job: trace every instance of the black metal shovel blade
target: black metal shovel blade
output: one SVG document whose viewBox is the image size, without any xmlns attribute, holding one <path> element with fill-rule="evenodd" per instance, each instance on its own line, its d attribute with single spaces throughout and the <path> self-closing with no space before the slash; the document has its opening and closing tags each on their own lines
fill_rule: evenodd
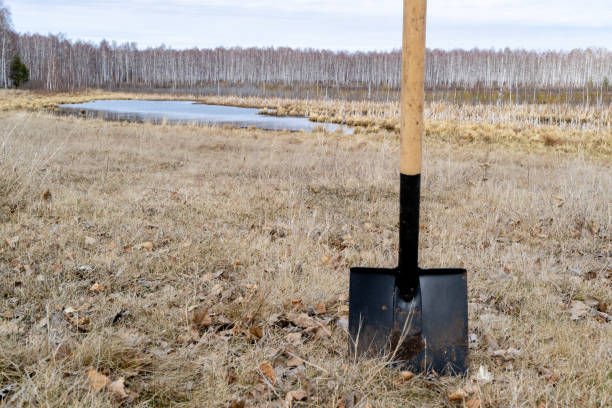
<svg viewBox="0 0 612 408">
<path fill-rule="evenodd" d="M 437 374 L 454 375 L 461 375 L 465 373 L 468 367 L 467 360 L 469 351 L 468 346 L 468 315 L 467 292 L 467 272 L 462 269 L 433 269 L 431 270 L 422 270 L 419 281 L 421 293 L 423 336 L 425 352 L 418 363 L 422 364 L 417 368 L 427 371 L 434 370 Z"/>
<path fill-rule="evenodd" d="M 467 338 L 467 288 L 466 271 L 461 269 L 418 270 L 420 286 L 412 300 L 405 301 L 397 286 L 398 269 L 362 268 L 351 268 L 349 296 L 350 303 L 349 316 L 349 330 L 357 355 L 376 356 L 387 355 L 401 366 L 416 372 L 435 372 L 439 374 L 464 374 L 467 369 L 468 343 Z"/>
</svg>

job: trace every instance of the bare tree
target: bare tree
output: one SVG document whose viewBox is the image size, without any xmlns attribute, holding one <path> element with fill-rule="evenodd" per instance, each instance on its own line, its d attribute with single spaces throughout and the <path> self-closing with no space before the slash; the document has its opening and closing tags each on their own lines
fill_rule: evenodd
<svg viewBox="0 0 612 408">
<path fill-rule="evenodd" d="M 298 96 L 319 96 L 353 94 L 360 98 L 396 98 L 400 83 L 401 56 L 399 50 L 388 52 L 358 52 L 281 48 L 228 48 L 175 50 L 163 45 L 153 48 L 139 49 L 135 43 L 120 44 L 103 41 L 99 44 L 69 40 L 60 35 L 16 34 L 12 32 L 8 10 L 2 6 L 0 24 L 0 86 L 9 86 L 4 71 L 13 54 L 18 53 L 30 69 L 32 83 L 50 90 L 73 90 L 88 87 L 168 89 L 203 89 L 210 93 L 225 90 L 239 92 L 246 88 L 258 94 L 297 92 Z M 431 92 L 453 100 L 469 97 L 476 102 L 488 94 L 489 101 L 521 103 L 525 101 L 534 102 L 554 96 L 575 103 L 580 96 L 584 104 L 610 102 L 609 87 L 604 85 L 604 78 L 612 78 L 612 52 L 604 49 L 575 50 L 568 52 L 542 52 L 506 49 L 502 50 L 427 50 L 426 86 Z"/>
<path fill-rule="evenodd" d="M 0 86 L 6 88 L 10 85 L 8 75 L 8 66 L 10 62 L 11 55 L 13 48 L 14 35 L 10 11 L 4 3 L 4 0 L 0 0 Z"/>
</svg>

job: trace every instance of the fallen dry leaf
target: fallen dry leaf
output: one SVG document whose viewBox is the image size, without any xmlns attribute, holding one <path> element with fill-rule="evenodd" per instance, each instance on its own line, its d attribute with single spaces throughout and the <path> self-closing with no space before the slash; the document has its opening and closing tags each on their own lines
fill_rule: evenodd
<svg viewBox="0 0 612 408">
<path fill-rule="evenodd" d="M 105 388 L 110 383 L 110 379 L 108 377 L 94 369 L 86 370 L 86 375 L 88 378 L 90 387 L 93 392 L 98 392 Z"/>
<path fill-rule="evenodd" d="M 303 365 L 303 360 L 299 358 L 295 357 L 292 357 L 287 360 L 286 365 L 289 367 L 298 367 Z"/>
<path fill-rule="evenodd" d="M 321 261 L 321 265 L 326 265 L 330 263 L 331 257 L 327 255 L 326 255 L 322 257 Z"/>
<path fill-rule="evenodd" d="M 521 351 L 517 349 L 511 348 L 510 348 L 506 350 L 497 350 L 492 352 L 492 356 L 494 357 L 501 358 L 505 361 L 508 361 L 513 360 L 521 356 Z"/>
<path fill-rule="evenodd" d="M 108 390 L 111 394 L 117 401 L 121 401 L 128 398 L 129 395 L 125 388 L 124 377 L 114 381 L 108 385 Z"/>
<path fill-rule="evenodd" d="M 457 389 L 454 393 L 450 394 L 449 399 L 449 401 L 454 402 L 461 401 L 465 400 L 468 396 L 467 392 L 462 389 Z"/>
<path fill-rule="evenodd" d="M 271 364 L 267 361 L 265 361 L 259 364 L 259 368 L 264 376 L 270 380 L 275 385 L 277 381 L 274 369 Z"/>
<path fill-rule="evenodd" d="M 208 311 L 206 310 L 199 310 L 194 313 L 192 317 L 192 323 L 199 329 L 204 329 L 211 325 L 212 323 L 212 319 Z"/>
<path fill-rule="evenodd" d="M 285 336 L 287 341 L 295 346 L 301 345 L 302 343 L 302 334 L 300 333 L 290 333 Z"/>
<path fill-rule="evenodd" d="M 126 343 L 131 346 L 137 346 L 141 344 L 146 340 L 143 336 L 139 335 L 139 333 L 134 331 L 122 331 L 119 333 L 119 337 Z"/>
<path fill-rule="evenodd" d="M 318 326 L 315 319 L 309 316 L 305 313 L 295 314 L 297 313 L 288 313 L 287 316 L 288 320 L 290 320 L 292 324 L 298 327 L 303 328 L 315 327 Z"/>
<path fill-rule="evenodd" d="M 329 338 L 331 337 L 331 330 L 329 326 L 323 325 L 319 325 L 315 330 L 315 340 L 319 340 Z"/>
<path fill-rule="evenodd" d="M 292 308 L 300 310 L 304 308 L 304 305 L 302 300 L 298 298 L 293 298 L 295 299 L 291 299 L 290 301 Z"/>
<path fill-rule="evenodd" d="M 253 336 L 258 339 L 261 339 L 263 336 L 263 331 L 261 327 L 257 326 L 253 326 L 249 329 L 249 333 Z"/>
<path fill-rule="evenodd" d="M 401 371 L 400 374 L 400 379 L 404 382 L 406 382 L 410 380 L 415 377 L 415 374 L 410 371 Z"/>
<path fill-rule="evenodd" d="M 104 286 L 98 283 L 94 283 L 90 288 L 90 292 L 91 291 L 95 293 L 100 293 L 106 290 L 106 286 Z"/>
<path fill-rule="evenodd" d="M 180 344 L 190 344 L 198 342 L 200 338 L 198 331 L 192 328 L 186 333 L 182 334 L 178 336 L 177 341 Z"/>
<path fill-rule="evenodd" d="M 295 401 L 305 401 L 307 398 L 307 393 L 301 390 L 293 390 L 295 391 L 290 391 L 286 394 L 285 399 L 286 402 L 290 404 L 288 405 L 291 406 L 292 402 Z"/>
<path fill-rule="evenodd" d="M 153 249 L 154 247 L 154 246 L 153 242 L 149 241 L 142 243 L 138 246 L 140 249 L 149 250 L 149 251 Z"/>
</svg>

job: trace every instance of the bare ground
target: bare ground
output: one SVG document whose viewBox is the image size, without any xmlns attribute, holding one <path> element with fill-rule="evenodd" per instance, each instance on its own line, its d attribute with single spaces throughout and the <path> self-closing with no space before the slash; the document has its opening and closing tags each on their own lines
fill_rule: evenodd
<svg viewBox="0 0 612 408">
<path fill-rule="evenodd" d="M 57 117 L 39 113 L 9 112 L 0 115 L 0 391 L 0 406 L 202 406 L 445 407 L 606 407 L 612 405 L 612 324 L 607 309 L 612 307 L 611 170 L 609 155 L 590 159 L 579 152 L 570 154 L 546 147 L 535 154 L 527 147 L 483 143 L 465 146 L 451 139 L 430 137 L 425 142 L 421 244 L 422 267 L 465 267 L 469 272 L 471 353 L 470 374 L 464 379 L 401 375 L 383 360 L 355 360 L 345 331 L 349 266 L 394 266 L 397 254 L 398 136 L 384 133 L 347 136 L 322 133 L 289 133 L 229 128 L 125 124 Z"/>
</svg>

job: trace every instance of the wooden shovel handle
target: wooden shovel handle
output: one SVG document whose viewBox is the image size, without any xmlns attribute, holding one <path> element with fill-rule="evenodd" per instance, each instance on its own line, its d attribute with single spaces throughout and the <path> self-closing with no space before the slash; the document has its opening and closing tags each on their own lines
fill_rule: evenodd
<svg viewBox="0 0 612 408">
<path fill-rule="evenodd" d="M 400 170 L 403 175 L 417 175 L 421 173 L 421 141 L 424 130 L 424 121 L 423 117 L 424 101 L 425 46 L 426 32 L 426 6 L 427 0 L 404 0 L 403 44 L 402 63 L 401 112 L 401 147 Z"/>
</svg>

